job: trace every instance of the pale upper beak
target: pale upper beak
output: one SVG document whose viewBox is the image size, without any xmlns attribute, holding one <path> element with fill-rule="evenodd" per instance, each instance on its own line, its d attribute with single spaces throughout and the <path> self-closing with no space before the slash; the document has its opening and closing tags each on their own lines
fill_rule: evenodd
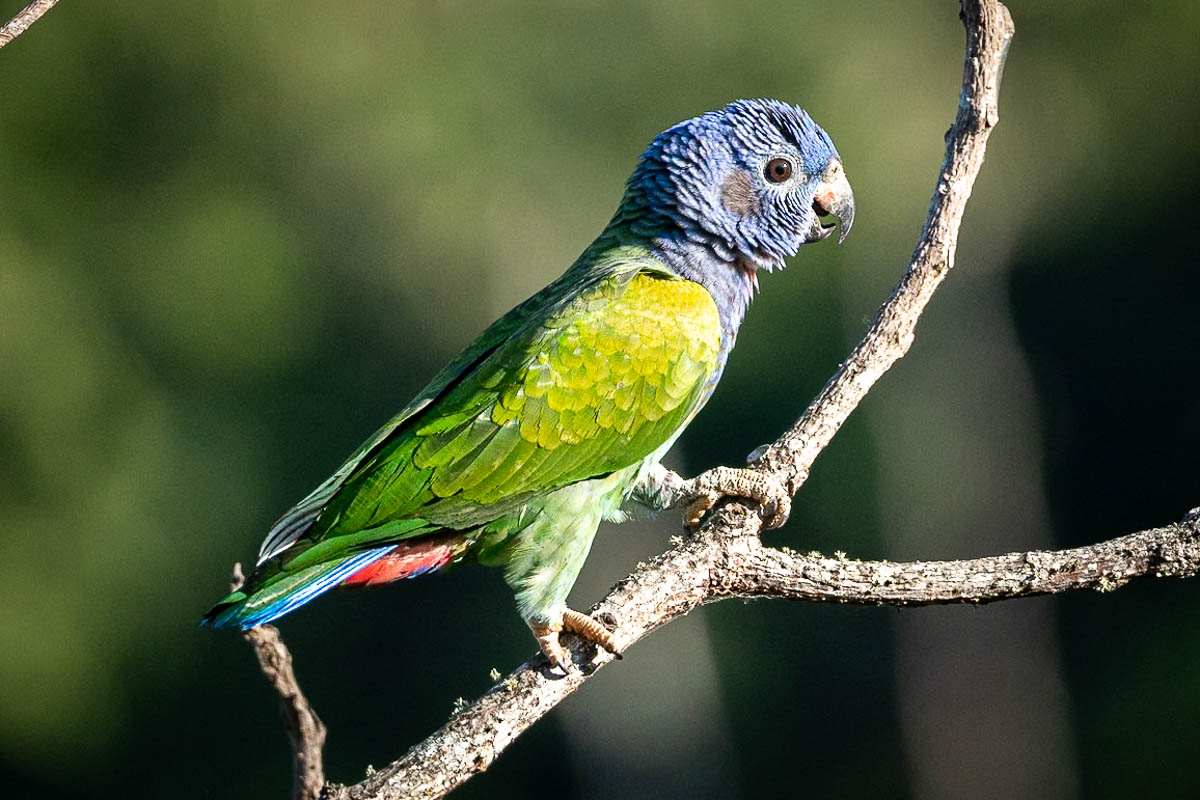
<svg viewBox="0 0 1200 800">
<path fill-rule="evenodd" d="M 836 227 L 840 227 L 839 244 L 846 238 L 852 226 L 855 209 L 853 193 L 839 159 L 833 159 L 821 177 L 812 205 L 816 216 L 805 240 L 807 242 L 819 241 L 828 237 Z M 821 222 L 821 217 L 834 216 L 839 222 L 826 224 Z"/>
</svg>

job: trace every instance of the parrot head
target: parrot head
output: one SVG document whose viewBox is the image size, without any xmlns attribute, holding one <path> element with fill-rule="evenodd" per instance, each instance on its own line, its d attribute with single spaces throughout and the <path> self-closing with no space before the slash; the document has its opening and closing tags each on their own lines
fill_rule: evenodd
<svg viewBox="0 0 1200 800">
<path fill-rule="evenodd" d="M 644 153 L 628 183 L 622 207 L 636 219 L 635 228 L 669 246 L 671 242 L 701 245 L 718 257 L 707 269 L 731 269 L 756 287 L 755 270 L 782 268 L 785 257 L 794 256 L 802 244 L 826 239 L 837 225 L 822 220 L 834 216 L 840 225 L 839 243 L 849 233 L 854 217 L 854 198 L 839 155 L 828 134 L 799 107 L 774 100 L 739 100 L 722 109 L 687 120 L 659 134 Z"/>
</svg>

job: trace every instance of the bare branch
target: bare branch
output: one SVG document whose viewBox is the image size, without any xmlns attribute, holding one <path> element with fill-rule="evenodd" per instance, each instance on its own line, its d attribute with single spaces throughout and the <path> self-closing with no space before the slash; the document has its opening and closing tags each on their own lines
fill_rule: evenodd
<svg viewBox="0 0 1200 800">
<path fill-rule="evenodd" d="M 6 45 L 29 28 L 35 22 L 49 10 L 57 4 L 58 0 L 35 0 L 0 28 L 0 49 Z"/>
<path fill-rule="evenodd" d="M 878 379 L 907 352 L 915 336 L 916 323 L 933 294 L 953 266 L 959 227 L 975 180 L 982 165 L 988 136 L 998 121 L 998 97 L 1003 66 L 1015 28 L 1006 6 L 993 0 L 964 0 L 961 13 L 967 38 L 961 94 L 956 119 L 947 133 L 947 148 L 926 221 L 906 271 L 874 319 L 866 335 L 796 423 L 757 458 L 755 464 L 782 479 L 793 494 L 806 479 L 812 463 Z"/>
<path fill-rule="evenodd" d="M 982 604 L 1007 599 L 1091 589 L 1107 593 L 1138 577 L 1192 577 L 1200 570 L 1200 529 L 1197 524 L 1198 509 L 1181 523 L 1144 531 L 1084 547 L 1058 551 L 1037 551 L 955 561 L 896 563 L 884 561 L 862 561 L 797 554 L 760 546 L 756 536 L 738 561 L 713 575 L 716 596 L 766 597 L 823 602 L 910 606 L 965 603 Z"/>
<path fill-rule="evenodd" d="M 284 644 L 277 628 L 266 624 L 244 632 L 243 636 L 253 647 L 260 667 L 280 699 L 280 711 L 284 720 L 293 756 L 293 777 L 292 800 L 315 800 L 320 796 L 324 783 L 324 773 L 322 751 L 326 736 L 326 728 L 306 699 L 295 676 L 290 652 Z M 245 580 L 240 563 L 235 563 L 231 578 L 231 593 L 240 589 Z"/>
<path fill-rule="evenodd" d="M 616 586 L 594 611 L 617 617 L 625 648 L 654 629 L 701 606 L 731 597 L 773 597 L 809 601 L 882 605 L 980 604 L 1004 599 L 1085 589 L 1109 592 L 1138 577 L 1191 577 L 1200 572 L 1200 508 L 1193 511 L 1183 523 L 1136 533 L 1091 546 L 1061 551 L 1035 551 L 961 561 L 896 563 L 801 555 L 765 547 L 753 532 L 757 516 L 741 506 L 733 505 L 696 535 L 658 557 Z M 504 748 L 613 658 L 571 636 L 572 657 L 586 668 L 564 678 L 548 670 L 544 657 L 536 655 L 400 759 L 353 787 L 327 786 L 325 800 L 385 800 L 414 797 L 441 797 L 489 766 Z"/>
</svg>

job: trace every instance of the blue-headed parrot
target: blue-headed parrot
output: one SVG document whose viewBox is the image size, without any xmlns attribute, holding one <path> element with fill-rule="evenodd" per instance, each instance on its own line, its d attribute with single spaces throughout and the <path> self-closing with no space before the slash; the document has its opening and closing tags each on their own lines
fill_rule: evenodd
<svg viewBox="0 0 1200 800">
<path fill-rule="evenodd" d="M 275 620 L 335 587 L 371 586 L 424 574 L 467 560 L 503 567 L 519 611 L 553 666 L 571 668 L 558 634 L 570 630 L 616 652 L 616 639 L 599 621 L 567 608 L 566 601 L 602 520 L 621 521 L 631 503 L 659 509 L 667 504 L 653 479 L 658 463 L 714 391 L 758 283 L 757 272 L 780 268 L 802 245 L 826 239 L 836 226 L 821 219 L 835 216 L 844 239 L 854 219 L 854 198 L 832 139 L 800 107 L 773 100 L 748 100 L 685 121 L 656 136 L 638 162 L 613 219 L 562 276 L 496 321 L 326 480 L 272 526 L 261 547 L 256 569 L 246 583 L 209 610 L 203 621 L 219 628 L 249 628 Z"/>
</svg>

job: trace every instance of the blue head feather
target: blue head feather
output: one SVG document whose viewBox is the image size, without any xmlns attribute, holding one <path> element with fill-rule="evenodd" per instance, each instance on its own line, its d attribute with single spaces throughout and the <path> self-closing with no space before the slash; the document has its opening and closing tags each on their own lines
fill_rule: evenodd
<svg viewBox="0 0 1200 800">
<path fill-rule="evenodd" d="M 735 333 L 757 285 L 755 270 L 783 267 L 785 257 L 794 256 L 801 245 L 819 235 L 822 227 L 813 201 L 835 169 L 840 172 L 840 158 L 828 134 L 801 108 L 775 100 L 739 100 L 720 110 L 689 119 L 659 134 L 645 151 L 627 185 L 625 196 L 613 224 L 650 241 L 660 256 L 681 275 L 706 285 L 721 309 L 727 331 Z M 780 181 L 769 180 L 766 170 L 777 159 L 787 160 L 791 175 Z"/>
</svg>

